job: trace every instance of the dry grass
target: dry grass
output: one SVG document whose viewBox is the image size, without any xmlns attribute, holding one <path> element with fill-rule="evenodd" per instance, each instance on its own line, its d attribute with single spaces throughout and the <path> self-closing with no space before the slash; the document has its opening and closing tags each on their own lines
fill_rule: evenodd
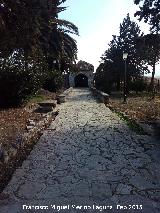
<svg viewBox="0 0 160 213">
<path fill-rule="evenodd" d="M 123 102 L 123 98 L 122 94 L 114 94 L 112 95 L 111 95 L 109 107 L 117 111 L 125 113 L 126 115 L 135 120 L 140 121 L 149 121 L 160 120 L 160 96 L 158 93 L 156 96 L 154 100 L 153 100 L 146 94 L 139 94 L 141 95 L 131 94 L 127 99 L 127 104 L 124 104 Z"/>
<path fill-rule="evenodd" d="M 42 117 L 42 115 L 34 112 L 34 108 L 35 110 L 38 104 L 36 103 L 45 99 L 49 99 L 53 98 L 54 99 L 56 95 L 55 93 L 51 93 L 47 91 L 43 90 L 41 90 L 35 97 L 31 98 L 31 100 L 24 106 L 17 108 L 4 109 L 0 109 L 0 144 L 3 144 L 4 147 L 8 148 L 12 142 L 14 142 L 16 139 L 18 137 L 25 132 L 28 120 L 31 119 L 35 121 L 39 121 Z"/>
<path fill-rule="evenodd" d="M 51 93 L 47 91 L 42 90 L 25 105 L 21 107 L 17 108 L 4 109 L 0 109 L 0 143 L 4 147 L 6 151 L 8 151 L 17 138 L 21 136 L 26 131 L 26 127 L 28 123 L 29 119 L 30 119 L 36 122 L 40 121 L 42 119 L 42 115 L 43 114 L 34 112 L 34 109 L 36 109 L 38 105 L 37 102 L 39 102 L 45 99 L 55 99 L 56 95 L 55 93 Z M 0 193 L 3 191 L 4 188 L 8 183 L 13 173 L 17 167 L 19 167 L 29 154 L 30 152 L 33 148 L 36 141 L 30 141 L 32 142 L 19 149 L 17 155 L 13 157 L 9 161 L 8 163 L 2 162 L 1 160 L 0 165 L 0 171 L 1 169 L 0 178 Z M 0 200 L 4 199 L 4 195 L 0 194 L 0 195 Z"/>
</svg>

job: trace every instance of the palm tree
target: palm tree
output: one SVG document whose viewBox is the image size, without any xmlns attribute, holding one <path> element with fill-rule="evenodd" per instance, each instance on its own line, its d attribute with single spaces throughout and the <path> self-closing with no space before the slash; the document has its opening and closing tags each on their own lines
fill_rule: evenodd
<svg viewBox="0 0 160 213">
<path fill-rule="evenodd" d="M 77 45 L 75 39 L 74 39 L 69 35 L 72 34 L 79 35 L 78 28 L 72 23 L 68 21 L 61 19 L 58 18 L 58 13 L 66 9 L 64 7 L 60 7 L 61 3 L 65 2 L 65 0 L 56 0 L 54 4 L 52 5 L 52 9 L 53 13 L 51 13 L 52 15 L 50 18 L 50 28 L 51 30 L 49 42 L 49 61 L 50 67 L 51 67 L 55 66 L 53 62 L 56 61 L 56 66 L 62 72 L 71 66 L 71 65 L 75 60 L 77 56 Z"/>
</svg>

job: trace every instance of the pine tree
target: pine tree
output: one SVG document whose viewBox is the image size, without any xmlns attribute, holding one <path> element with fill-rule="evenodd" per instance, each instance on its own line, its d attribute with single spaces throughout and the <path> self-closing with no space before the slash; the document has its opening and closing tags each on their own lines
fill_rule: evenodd
<svg viewBox="0 0 160 213">
<path fill-rule="evenodd" d="M 146 63 L 152 67 L 152 74 L 150 86 L 150 90 L 152 93 L 154 99 L 154 85 L 155 67 L 157 63 L 158 65 L 160 58 L 160 35 L 158 34 L 148 34 L 141 37 L 137 40 L 137 44 L 141 59 L 142 60 Z"/>
<path fill-rule="evenodd" d="M 112 65 L 112 69 L 110 71 L 111 73 L 109 74 L 113 77 L 116 84 L 117 91 L 118 90 L 120 90 L 120 83 L 123 79 L 124 64 L 122 58 L 122 52 L 119 45 L 118 36 L 114 35 L 111 37 L 113 37 L 108 46 L 110 46 L 109 47 L 102 56 L 101 58 L 103 63 L 106 64 L 108 64 L 109 61 Z M 103 67 L 107 67 L 109 66 L 105 66 Z"/>
<path fill-rule="evenodd" d="M 135 21 L 131 21 L 129 14 L 127 14 L 127 16 L 120 25 L 120 34 L 118 39 L 119 41 L 119 46 L 122 52 L 127 52 L 128 54 L 127 63 L 128 61 L 128 76 L 133 76 L 135 77 L 143 74 L 146 67 L 142 62 L 139 58 L 137 53 L 136 42 L 139 37 L 143 35 L 143 32 L 142 34 L 140 28 Z"/>
<path fill-rule="evenodd" d="M 158 0 L 134 0 L 134 3 L 141 6 L 139 6 L 139 12 L 138 10 L 135 14 L 135 16 L 138 16 L 140 21 L 143 19 L 147 23 L 151 26 L 150 29 L 152 33 L 156 33 L 156 34 L 160 32 L 160 12 L 159 14 L 160 8 L 160 1 Z"/>
<path fill-rule="evenodd" d="M 127 14 L 127 16 L 120 25 L 120 33 L 118 36 L 114 35 L 111 41 L 108 46 L 110 46 L 109 47 L 101 57 L 103 65 L 104 64 L 108 64 L 109 60 L 112 64 L 112 69 L 109 71 L 106 70 L 106 72 L 114 77 L 114 82 L 116 82 L 117 90 L 121 89 L 120 88 L 120 82 L 123 81 L 124 77 L 124 69 L 123 52 L 127 52 L 128 54 L 127 63 L 127 67 L 128 79 L 127 77 L 128 83 L 133 79 L 137 79 L 141 77 L 144 73 L 146 71 L 147 73 L 147 68 L 144 61 L 143 62 L 139 55 L 137 49 L 137 42 L 136 42 L 139 37 L 143 35 L 139 27 L 135 22 L 130 20 L 129 14 Z M 108 66 L 103 66 L 104 68 L 103 70 L 105 71 L 105 67 L 107 67 Z"/>
</svg>

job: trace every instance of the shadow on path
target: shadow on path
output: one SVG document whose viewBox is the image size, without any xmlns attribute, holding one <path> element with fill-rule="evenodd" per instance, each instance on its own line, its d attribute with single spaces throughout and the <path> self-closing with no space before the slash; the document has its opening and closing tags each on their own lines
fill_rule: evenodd
<svg viewBox="0 0 160 213">
<path fill-rule="evenodd" d="M 3 213 L 9 212 L 16 213 L 22 212 L 22 205 L 45 205 L 48 210 L 37 210 L 36 212 L 58 212 L 57 205 L 68 206 L 61 212 L 121 212 L 119 205 L 127 206 L 125 212 L 137 212 L 152 213 L 160 211 L 160 207 L 159 203 L 160 199 L 160 161 L 158 156 L 159 148 L 149 136 L 141 136 L 131 132 L 125 124 L 103 104 L 96 102 L 88 89 L 74 89 L 67 102 L 59 106 L 59 114 L 49 128 L 44 133 L 40 140 L 28 158 L 23 164 L 15 173 L 11 181 L 4 191 L 10 195 L 10 198 L 1 203 L 0 212 Z M 81 209 L 76 209 L 77 205 L 82 205 Z M 35 212 L 34 207 L 29 212 Z"/>
</svg>

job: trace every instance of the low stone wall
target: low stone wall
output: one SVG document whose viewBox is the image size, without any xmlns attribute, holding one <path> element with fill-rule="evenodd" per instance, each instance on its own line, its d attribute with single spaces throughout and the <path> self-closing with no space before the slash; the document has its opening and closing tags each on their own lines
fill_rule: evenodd
<svg viewBox="0 0 160 213">
<path fill-rule="evenodd" d="M 0 165 L 4 163 L 7 164 L 10 160 L 18 155 L 20 150 L 26 147 L 26 145 L 31 143 L 39 138 L 43 131 L 44 130 L 48 127 L 51 122 L 55 117 L 56 115 L 56 110 L 54 113 L 53 111 L 45 114 L 44 113 L 43 119 L 36 123 L 37 122 L 30 121 L 28 125 L 26 127 L 26 132 L 14 141 L 14 143 L 12 143 L 10 149 L 6 151 L 4 147 L 0 143 Z"/>
<path fill-rule="evenodd" d="M 95 87 L 92 87 L 90 88 L 94 96 L 96 96 L 100 101 L 101 102 L 105 104 L 108 104 L 109 102 L 109 95 L 108 94 L 96 89 Z"/>
<path fill-rule="evenodd" d="M 73 88 L 74 87 L 71 87 L 69 88 L 62 93 L 63 94 L 58 95 L 57 99 L 57 103 L 60 104 L 66 102 L 66 97 L 72 92 Z"/>
<path fill-rule="evenodd" d="M 73 89 L 73 87 L 71 87 L 69 88 L 62 93 L 64 95 L 69 95 L 70 91 L 71 93 Z"/>
</svg>

